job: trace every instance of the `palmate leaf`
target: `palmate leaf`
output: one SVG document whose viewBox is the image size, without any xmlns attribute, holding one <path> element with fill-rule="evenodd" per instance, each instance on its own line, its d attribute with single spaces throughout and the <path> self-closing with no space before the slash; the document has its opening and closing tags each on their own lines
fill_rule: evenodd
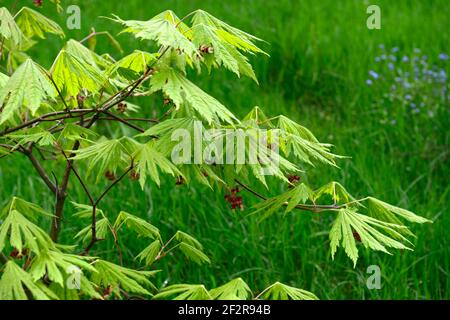
<svg viewBox="0 0 450 320">
<path fill-rule="evenodd" d="M 178 246 L 185 256 L 189 259 L 200 265 L 204 263 L 210 263 L 210 259 L 203 252 L 203 247 L 201 243 L 196 239 L 190 235 L 186 233 L 178 230 L 174 237 L 179 243 Z"/>
<path fill-rule="evenodd" d="M 241 278 L 236 278 L 225 284 L 217 288 L 210 290 L 210 295 L 212 299 L 217 300 L 246 300 L 252 297 L 252 292 L 246 282 Z"/>
<path fill-rule="evenodd" d="M 24 145 L 31 142 L 36 143 L 40 146 L 51 146 L 55 142 L 55 138 L 50 132 L 39 127 L 33 127 L 33 128 L 21 130 L 7 135 L 7 138 L 17 141 L 17 145 Z"/>
<path fill-rule="evenodd" d="M 132 71 L 136 73 L 142 73 L 146 71 L 148 67 L 151 62 L 156 61 L 158 55 L 138 50 L 135 50 L 134 52 L 126 56 L 112 65 L 108 73 L 120 72 L 120 69 L 127 69 Z"/>
<path fill-rule="evenodd" d="M 41 300 L 59 299 L 56 295 L 41 282 L 34 282 L 30 274 L 25 271 L 12 261 L 8 261 L 5 266 L 0 282 L 0 300 L 29 300 L 28 292 L 34 299 Z M 25 290 L 26 287 L 27 293 Z"/>
<path fill-rule="evenodd" d="M 25 36 L 30 38 L 36 36 L 43 39 L 45 38 L 44 33 L 50 33 L 64 37 L 64 33 L 60 26 L 55 22 L 49 19 L 40 13 L 27 7 L 24 7 L 16 14 L 15 19 L 17 24 L 24 34 Z"/>
<path fill-rule="evenodd" d="M 80 274 L 79 283 L 76 284 L 80 286 L 72 289 L 66 286 L 62 286 L 55 282 L 52 282 L 49 287 L 50 290 L 58 296 L 60 300 L 79 300 L 83 297 L 86 296 L 91 299 L 104 300 L 103 296 L 98 292 L 98 286 L 90 281 L 84 274 Z M 79 270 L 71 268 L 69 271 L 72 271 L 72 275 Z"/>
<path fill-rule="evenodd" d="M 280 137 L 280 149 L 288 156 L 292 154 L 301 161 L 314 166 L 314 161 L 324 163 L 329 165 L 336 166 L 335 159 L 344 158 L 330 152 L 330 145 L 321 143 L 317 139 L 309 130 L 284 116 L 278 116 L 278 124 L 277 128 L 279 129 Z"/>
<path fill-rule="evenodd" d="M 165 288 L 161 290 L 158 294 L 153 297 L 153 299 L 168 299 L 170 298 L 174 300 L 210 300 L 211 296 L 207 289 L 206 289 L 204 285 L 177 284 L 176 285 L 172 285 Z"/>
<path fill-rule="evenodd" d="M 92 93 L 95 93 L 105 84 L 106 80 L 96 67 L 92 66 L 66 50 L 62 50 L 56 58 L 50 71 L 52 77 L 59 89 L 66 92 L 68 96 L 74 97 L 84 89 Z M 73 103 L 75 103 L 76 99 L 72 99 Z"/>
<path fill-rule="evenodd" d="M 146 237 L 153 239 L 161 239 L 159 229 L 143 219 L 123 211 L 121 211 L 118 216 L 115 222 L 113 228 L 117 231 L 124 225 L 138 234 L 139 236 Z"/>
<path fill-rule="evenodd" d="M 91 281 L 100 286 L 105 288 L 110 286 L 113 292 L 120 296 L 120 288 L 128 292 L 147 295 L 151 295 L 147 288 L 155 289 L 154 285 L 148 280 L 149 277 L 154 275 L 158 271 L 138 271 L 130 269 L 102 260 L 97 260 L 94 265 L 97 272 L 92 274 Z"/>
<path fill-rule="evenodd" d="M 71 203 L 75 208 L 76 212 L 74 215 L 75 217 L 80 218 L 88 218 L 92 217 L 93 207 L 89 205 L 81 204 L 77 203 L 72 201 Z M 104 217 L 105 217 L 103 210 L 99 209 L 101 208 L 96 208 L 96 211 L 97 215 Z"/>
<path fill-rule="evenodd" d="M 151 141 L 145 144 L 136 144 L 136 150 L 132 155 L 135 160 L 136 164 L 136 170 L 139 175 L 139 181 L 142 188 L 144 188 L 148 175 L 159 187 L 160 181 L 158 169 L 163 172 L 175 176 L 182 176 L 182 173 L 178 170 L 176 166 L 171 163 L 168 159 L 155 148 L 155 143 Z"/>
<path fill-rule="evenodd" d="M 396 217 L 402 218 L 410 222 L 418 223 L 422 224 L 423 223 L 427 223 L 433 222 L 425 218 L 417 215 L 410 211 L 392 205 L 372 197 L 368 197 L 367 199 L 369 207 L 369 212 L 375 216 L 384 218 L 385 221 L 397 223 Z"/>
<path fill-rule="evenodd" d="M 45 216 L 52 217 L 53 215 L 49 213 L 45 210 L 37 205 L 29 202 L 17 197 L 13 197 L 5 206 L 0 212 L 0 219 L 5 219 L 12 210 L 17 210 L 29 220 L 34 222 L 38 220 L 36 219 L 41 216 Z"/>
<path fill-rule="evenodd" d="M 100 239 L 105 239 L 107 235 L 111 228 L 109 221 L 106 217 L 97 220 L 96 223 L 96 236 Z M 91 240 L 92 238 L 92 225 L 90 224 L 79 231 L 75 236 L 75 238 L 80 238 L 82 242 L 87 242 Z M 92 209 L 89 214 L 92 215 Z"/>
<path fill-rule="evenodd" d="M 200 265 L 206 263 L 210 264 L 209 263 L 211 262 L 209 258 L 200 250 L 196 248 L 191 245 L 184 242 L 179 243 L 179 248 L 186 257 L 196 263 Z"/>
<path fill-rule="evenodd" d="M 86 64 L 94 68 L 97 72 L 101 73 L 100 69 L 109 67 L 111 64 L 111 62 L 88 48 L 78 41 L 71 39 L 65 44 L 63 49 Z"/>
<path fill-rule="evenodd" d="M 58 140 L 65 139 L 70 140 L 68 141 L 85 140 L 89 138 L 89 137 L 93 137 L 97 136 L 97 133 L 93 131 L 78 125 L 70 123 L 68 123 L 61 132 L 58 137 Z"/>
<path fill-rule="evenodd" d="M 329 235 L 330 239 L 331 255 L 333 259 L 339 245 L 342 245 L 347 255 L 353 262 L 355 267 L 358 259 L 358 250 L 356 244 L 355 237 L 353 232 L 357 233 L 362 243 L 365 247 L 373 250 L 380 251 L 390 254 L 386 247 L 401 249 L 412 250 L 400 241 L 410 243 L 406 238 L 399 233 L 399 230 L 405 229 L 405 226 L 384 222 L 356 212 L 355 208 L 340 209 L 331 229 Z M 383 232 L 396 237 L 399 241 L 384 234 Z"/>
<path fill-rule="evenodd" d="M 264 128 L 271 128 L 269 129 L 275 128 L 270 120 L 264 113 L 259 106 L 254 106 L 251 111 L 243 118 L 242 123 L 247 126 L 253 128 L 261 126 L 259 125 L 264 125 Z"/>
<path fill-rule="evenodd" d="M 312 293 L 308 291 L 283 284 L 279 282 L 277 282 L 270 286 L 262 292 L 264 292 L 261 296 L 262 299 L 271 300 L 318 300 L 318 297 Z"/>
<path fill-rule="evenodd" d="M 0 251 L 2 251 L 6 244 L 6 240 L 9 233 L 9 242 L 11 246 L 15 248 L 21 253 L 24 248 L 27 248 L 36 253 L 39 253 L 42 249 L 54 248 L 54 245 L 47 233 L 24 217 L 21 213 L 14 209 L 8 215 L 0 226 Z"/>
<path fill-rule="evenodd" d="M 139 259 L 142 263 L 143 260 L 147 266 L 152 264 L 154 262 L 158 255 L 161 249 L 161 244 L 160 240 L 155 240 L 148 246 L 137 255 L 135 259 Z"/>
<path fill-rule="evenodd" d="M 255 205 L 255 210 L 252 214 L 262 213 L 261 219 L 265 219 L 273 214 L 282 207 L 286 206 L 285 212 L 287 213 L 291 211 L 299 204 L 303 204 L 308 201 L 313 201 L 314 192 L 306 185 L 304 183 L 300 183 L 300 184 L 292 188 L 286 192 L 280 195 L 268 199 Z"/>
<path fill-rule="evenodd" d="M 128 165 L 127 161 L 131 159 L 131 151 L 127 149 L 126 145 L 123 143 L 126 139 L 114 139 L 108 140 L 103 138 L 87 147 L 74 151 L 75 155 L 72 160 L 78 161 L 88 159 L 88 176 L 95 168 L 97 172 L 97 180 L 108 171 L 115 173 L 120 166 Z"/>
<path fill-rule="evenodd" d="M 11 41 L 16 46 L 20 44 L 24 39 L 24 35 L 14 20 L 14 19 L 6 7 L 0 7 L 0 36 L 4 38 Z"/>
<path fill-rule="evenodd" d="M 45 231 L 26 218 L 36 219 L 36 215 L 50 215 L 41 208 L 35 205 L 18 198 L 14 197 L 3 209 L 0 214 L 0 219 L 4 220 L 0 225 L 0 253 L 5 247 L 8 238 L 8 243 L 20 253 L 26 248 L 38 254 L 41 250 L 54 249 L 55 245 Z"/>
<path fill-rule="evenodd" d="M 183 76 L 180 72 L 170 68 L 162 68 L 152 76 L 150 82 L 152 92 L 162 90 L 174 103 L 177 108 L 185 107 L 191 112 L 196 111 L 208 124 L 215 123 L 219 123 L 221 120 L 230 124 L 238 122 L 237 118 L 223 105 L 214 98 L 203 91 Z"/>
<path fill-rule="evenodd" d="M 121 32 L 134 34 L 136 38 L 156 41 L 160 46 L 173 48 L 185 52 L 190 57 L 199 56 L 198 50 L 190 40 L 192 37 L 191 29 L 175 15 L 173 11 L 167 10 L 147 21 L 141 21 L 131 20 L 125 21 L 116 16 L 114 20 L 127 27 Z"/>
<path fill-rule="evenodd" d="M 23 105 L 32 112 L 33 116 L 46 98 L 52 98 L 56 96 L 56 91 L 52 84 L 43 70 L 41 66 L 38 65 L 30 59 L 27 59 L 14 73 L 0 91 L 0 106 L 3 106 L 3 110 L 0 117 L 0 124 L 1 124 L 10 119 L 19 108 Z"/>
<path fill-rule="evenodd" d="M 315 191 L 314 192 L 314 201 L 315 201 L 325 195 L 329 195 L 333 201 L 334 204 L 341 203 L 347 203 L 355 200 L 340 183 L 333 181 L 321 187 Z"/>
<path fill-rule="evenodd" d="M 97 272 L 95 268 L 90 263 L 94 258 L 68 254 L 55 250 L 45 250 L 36 255 L 32 261 L 29 272 L 35 282 L 40 279 L 45 275 L 47 275 L 49 280 L 56 283 L 64 287 L 64 281 L 67 277 L 67 271 L 76 266 L 87 271 L 93 272 Z"/>
<path fill-rule="evenodd" d="M 265 53 L 255 45 L 253 41 L 259 41 L 261 40 L 238 29 L 234 28 L 214 17 L 208 13 L 202 10 L 197 10 L 193 16 L 192 23 L 192 42 L 198 47 L 205 46 L 211 46 L 214 51 L 206 56 L 212 55 L 213 59 L 204 58 L 204 62 L 208 68 L 221 65 L 235 73 L 239 76 L 243 75 L 247 76 L 258 82 L 252 67 L 248 61 L 248 58 L 239 51 L 250 53 Z"/>
</svg>

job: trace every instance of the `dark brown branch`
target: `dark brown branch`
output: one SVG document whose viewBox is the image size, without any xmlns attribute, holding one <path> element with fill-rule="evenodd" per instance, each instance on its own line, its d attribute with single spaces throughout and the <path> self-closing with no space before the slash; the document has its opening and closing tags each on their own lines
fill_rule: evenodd
<svg viewBox="0 0 450 320">
<path fill-rule="evenodd" d="M 82 255 L 88 255 L 91 249 L 97 242 L 102 240 L 103 239 L 98 239 L 96 235 L 96 204 L 94 204 L 92 208 L 92 213 L 91 232 L 91 240 L 82 253 Z"/>
<path fill-rule="evenodd" d="M 1 132 L 0 135 L 1 136 L 17 131 L 35 124 L 44 121 L 49 118 L 57 116 L 62 115 L 62 116 L 55 119 L 51 119 L 48 121 L 56 121 L 72 117 L 67 111 L 57 111 L 49 113 L 48 113 L 31 120 L 25 122 L 15 127 L 7 129 Z M 73 109 L 75 110 L 71 110 L 72 115 L 74 113 L 84 115 L 89 113 L 96 112 L 96 110 L 94 109 Z"/>
<path fill-rule="evenodd" d="M 50 74 L 45 71 L 45 72 L 47 76 L 50 80 L 52 83 L 65 107 L 65 109 L 72 117 L 71 111 L 64 98 L 60 90 L 55 82 L 53 78 Z"/>
<path fill-rule="evenodd" d="M 315 213 L 329 210 L 337 210 L 343 208 L 349 204 L 337 205 L 313 205 L 299 204 L 294 207 L 297 209 L 308 211 L 315 212 Z M 261 195 L 240 181 L 236 179 L 235 178 L 235 182 L 252 194 L 259 198 L 263 200 L 267 200 L 267 197 Z M 288 203 L 284 203 L 284 205 L 288 205 Z"/>
<path fill-rule="evenodd" d="M 59 235 L 61 227 L 61 221 L 63 217 L 63 212 L 65 201 L 67 196 L 66 192 L 70 176 L 70 172 L 72 171 L 72 166 L 73 160 L 69 160 L 69 162 L 66 167 L 61 184 L 57 189 L 56 196 L 55 215 L 53 219 L 50 233 L 51 239 L 55 242 L 57 242 Z M 74 151 L 78 150 L 80 146 L 80 142 L 76 141 L 72 149 Z M 71 154 L 69 158 L 73 157 L 75 154 Z"/>
<path fill-rule="evenodd" d="M 52 193 L 57 194 L 57 186 L 55 185 L 47 174 L 41 163 L 39 161 L 33 154 L 31 148 L 30 150 L 26 150 L 24 149 L 23 153 L 29 158 L 33 166 L 36 170 L 41 178 L 47 186 L 51 191 Z"/>
<path fill-rule="evenodd" d="M 159 123 L 159 120 L 157 119 L 146 118 L 132 117 L 128 117 L 126 118 L 120 118 L 127 121 L 149 122 L 152 123 Z M 99 117 L 98 120 L 118 120 L 113 117 Z"/>
<path fill-rule="evenodd" d="M 108 111 L 104 111 L 102 112 L 108 115 L 114 119 L 136 130 L 142 133 L 146 131 L 145 130 L 120 117 L 115 115 L 112 113 Z"/>
<path fill-rule="evenodd" d="M 121 176 L 111 183 L 105 191 L 99 196 L 95 202 L 95 205 L 98 205 L 100 202 L 114 186 L 120 182 L 129 172 L 134 169 L 134 165 L 132 164 Z"/>
<path fill-rule="evenodd" d="M 95 204 L 95 202 L 88 189 L 86 184 L 84 182 L 79 174 L 75 168 L 72 161 L 68 158 L 63 149 L 62 152 L 62 153 L 66 160 L 68 165 L 69 165 L 72 170 L 79 181 L 83 189 L 88 197 L 91 204 L 93 207 Z"/>
<path fill-rule="evenodd" d="M 107 189 L 100 195 L 94 203 L 92 207 L 92 211 L 91 234 L 91 240 L 82 253 L 82 255 L 88 255 L 93 246 L 99 241 L 104 240 L 102 239 L 97 238 L 96 229 L 96 222 L 97 224 L 96 213 L 97 207 L 100 202 L 108 193 L 112 188 L 116 185 L 134 168 L 133 163 L 122 175 L 109 185 Z M 121 256 L 121 251 L 120 254 Z"/>
</svg>

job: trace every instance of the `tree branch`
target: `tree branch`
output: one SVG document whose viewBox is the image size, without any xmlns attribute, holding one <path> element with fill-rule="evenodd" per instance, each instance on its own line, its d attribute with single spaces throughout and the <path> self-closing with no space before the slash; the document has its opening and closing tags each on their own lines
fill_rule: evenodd
<svg viewBox="0 0 450 320">
<path fill-rule="evenodd" d="M 315 213 L 332 210 L 338 210 L 344 208 L 353 203 L 359 202 L 365 200 L 363 199 L 359 199 L 361 200 L 356 200 L 351 202 L 339 205 L 334 204 L 332 205 L 315 205 L 299 204 L 294 207 L 297 209 L 307 211 L 316 212 Z M 235 178 L 235 182 L 252 194 L 259 198 L 263 200 L 267 200 L 267 197 L 261 195 L 240 181 L 236 179 Z M 287 206 L 288 204 L 286 201 L 283 205 Z"/>
<path fill-rule="evenodd" d="M 102 112 L 108 115 L 114 119 L 136 130 L 142 133 L 146 131 L 145 130 L 139 127 L 120 117 L 115 115 L 112 113 L 108 111 L 104 111 Z"/>
<path fill-rule="evenodd" d="M 51 191 L 52 193 L 57 194 L 57 186 L 53 183 L 40 162 L 39 161 L 33 154 L 31 149 L 29 150 L 24 149 L 23 153 L 29 158 L 33 166 L 36 170 L 41 178 Z"/>
<path fill-rule="evenodd" d="M 31 120 L 25 122 L 17 126 L 12 128 L 6 129 L 0 133 L 0 137 L 5 135 L 22 129 L 43 121 L 55 121 L 68 118 L 73 117 L 73 115 L 69 115 L 68 111 L 56 111 L 54 112 L 48 113 Z M 89 113 L 96 112 L 96 109 L 75 109 L 70 111 L 72 112 L 70 113 L 74 114 L 72 113 L 81 114 L 78 116 L 82 116 Z M 62 115 L 62 116 L 55 119 L 45 120 L 47 119 L 58 115 Z"/>
<path fill-rule="evenodd" d="M 52 240 L 56 243 L 59 236 L 60 230 L 60 226 L 63 215 L 63 211 L 65 202 L 67 196 L 66 192 L 70 176 L 70 172 L 72 171 L 72 166 L 73 160 L 69 160 L 69 162 L 66 167 L 61 184 L 57 189 L 56 195 L 55 214 L 52 223 L 50 234 Z M 78 150 L 80 146 L 80 142 L 76 141 L 72 149 L 74 151 Z M 75 155 L 71 154 L 69 158 Z"/>
</svg>

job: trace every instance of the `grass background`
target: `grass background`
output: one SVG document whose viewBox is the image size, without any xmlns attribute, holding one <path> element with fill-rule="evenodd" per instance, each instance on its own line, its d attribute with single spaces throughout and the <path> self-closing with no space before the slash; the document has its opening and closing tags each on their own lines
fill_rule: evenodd
<svg viewBox="0 0 450 320">
<path fill-rule="evenodd" d="M 258 0 L 236 1 L 151 1 L 141 0 L 119 1 L 62 1 L 62 7 L 77 3 L 81 7 L 82 30 L 67 30 L 68 37 L 80 40 L 94 27 L 98 31 L 108 30 L 116 36 L 120 26 L 97 16 L 119 15 L 123 19 L 147 20 L 165 9 L 172 9 L 181 17 L 199 7 L 235 26 L 268 41 L 262 46 L 271 56 L 252 58 L 260 86 L 247 79 L 237 79 L 228 71 L 215 71 L 210 75 L 190 75 L 199 86 L 216 97 L 238 115 L 244 115 L 257 104 L 269 115 L 284 114 L 311 129 L 321 141 L 334 143 L 336 152 L 353 158 L 339 162 L 341 169 L 308 168 L 307 179 L 314 188 L 332 180 L 340 181 L 355 196 L 373 195 L 390 203 L 405 207 L 435 221 L 433 225 L 412 226 L 418 237 L 414 240 L 415 251 L 388 255 L 360 250 L 361 257 L 356 267 L 340 251 L 333 263 L 329 256 L 328 232 L 333 217 L 329 214 L 315 215 L 298 211 L 285 217 L 277 216 L 260 223 L 253 217 L 245 216 L 251 211 L 232 212 L 223 199 L 223 193 L 196 186 L 175 186 L 173 179 L 165 178 L 160 188 L 148 183 L 143 193 L 137 183 L 127 181 L 111 192 L 101 208 L 111 217 L 124 210 L 148 219 L 161 229 L 166 238 L 179 229 L 194 235 L 203 243 L 213 264 L 199 267 L 187 261 L 179 254 L 165 258 L 155 266 L 163 270 L 157 279 L 158 283 L 205 283 L 210 289 L 240 275 L 256 292 L 278 280 L 313 292 L 323 299 L 450 299 L 450 262 L 448 158 L 448 112 L 443 113 L 447 119 L 441 119 L 437 135 L 430 137 L 423 135 L 426 131 L 407 125 L 394 128 L 381 124 L 373 110 L 373 102 L 381 93 L 364 83 L 381 44 L 408 52 L 418 47 L 432 59 L 449 50 L 449 2 L 445 0 L 358 1 L 354 0 L 291 1 L 287 0 L 268 1 Z M 50 209 L 54 201 L 25 159 L 14 157 L 2 160 L 0 168 L 0 201 L 7 201 L 13 193 Z M 32 55 L 43 65 L 49 67 L 64 41 L 52 37 L 32 50 Z M 89 224 L 71 217 L 73 209 L 69 203 L 66 207 L 63 241 L 70 244 L 79 226 Z M 126 233 L 120 237 L 129 266 L 136 264 L 132 258 L 144 244 Z M 366 286 L 366 270 L 369 265 L 379 265 L 382 272 L 382 290 L 368 290 Z M 378 4 L 382 11 L 382 30 L 368 30 L 366 26 L 368 4 Z M 117 37 L 126 53 L 138 48 L 150 50 L 147 45 L 124 35 Z M 65 26 L 66 13 L 55 13 L 54 7 L 45 0 L 42 11 Z M 114 260 L 117 256 L 111 241 L 103 242 L 96 253 Z M 74 180 L 70 188 L 70 201 L 87 203 L 81 189 Z M 121 55 L 103 38 L 98 38 L 96 52 L 109 52 L 117 58 Z M 148 114 L 158 109 L 157 102 L 141 100 L 140 104 Z M 284 186 L 274 181 L 264 193 L 273 195 L 282 191 Z M 1 1 L 1 5 L 31 5 L 32 1 Z M 247 208 L 256 202 L 248 194 L 242 194 Z M 421 123 L 422 128 L 437 126 L 432 120 Z M 437 142 L 438 149 L 429 148 L 429 140 Z M 57 171 L 61 168 L 47 168 Z"/>
</svg>

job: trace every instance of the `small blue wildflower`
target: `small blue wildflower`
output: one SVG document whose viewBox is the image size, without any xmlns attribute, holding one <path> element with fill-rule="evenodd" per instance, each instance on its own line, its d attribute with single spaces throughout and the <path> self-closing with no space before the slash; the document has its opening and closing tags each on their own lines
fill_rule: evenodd
<svg viewBox="0 0 450 320">
<path fill-rule="evenodd" d="M 391 120 L 391 125 L 395 126 L 397 123 L 398 122 L 394 119 Z"/>
<path fill-rule="evenodd" d="M 381 61 L 380 57 L 375 57 L 375 62 L 380 62 Z"/>
<path fill-rule="evenodd" d="M 410 106 L 412 109 L 416 109 L 417 107 L 415 103 L 411 103 Z"/>
<path fill-rule="evenodd" d="M 388 66 L 389 70 L 393 70 L 394 68 L 394 64 L 393 63 L 389 63 Z"/>
<path fill-rule="evenodd" d="M 403 85 L 404 88 L 407 89 L 411 88 L 411 84 L 408 82 L 404 82 Z"/>
<path fill-rule="evenodd" d="M 422 51 L 418 48 L 414 48 L 414 52 L 416 53 L 420 53 Z"/>
<path fill-rule="evenodd" d="M 392 55 L 389 55 L 389 58 L 390 60 L 395 62 L 397 60 L 396 56 Z"/>
<path fill-rule="evenodd" d="M 442 54 L 439 54 L 439 59 L 442 60 L 448 60 L 449 58 L 450 57 L 446 54 L 444 53 L 440 53 Z"/>
<path fill-rule="evenodd" d="M 367 79 L 366 82 L 366 84 L 370 86 L 370 85 L 374 84 L 373 83 L 371 79 Z"/>
<path fill-rule="evenodd" d="M 387 55 L 383 54 L 380 56 L 381 60 L 386 60 L 386 56 Z"/>
<path fill-rule="evenodd" d="M 429 112 L 428 110 L 428 115 L 430 118 L 434 116 L 434 113 L 430 110 Z"/>
<path fill-rule="evenodd" d="M 382 50 L 386 49 L 385 48 L 384 44 L 380 44 L 378 47 Z"/>
<path fill-rule="evenodd" d="M 394 83 L 391 87 L 391 90 L 394 91 L 395 91 L 397 87 L 396 86 Z"/>
<path fill-rule="evenodd" d="M 393 52 L 391 53 L 395 53 L 399 51 L 399 48 L 397 47 L 393 47 L 391 51 Z"/>
<path fill-rule="evenodd" d="M 439 73 L 439 75 L 441 79 L 445 79 L 447 78 L 447 74 L 446 74 L 445 70 L 441 69 Z"/>
<path fill-rule="evenodd" d="M 402 59 L 403 62 L 408 62 L 409 60 L 410 59 L 406 56 L 403 56 Z"/>
<path fill-rule="evenodd" d="M 402 81 L 401 80 L 401 78 L 399 77 L 395 77 L 395 81 L 398 82 Z"/>
<path fill-rule="evenodd" d="M 428 57 L 425 55 L 423 55 L 422 58 L 422 60 L 427 60 Z"/>
<path fill-rule="evenodd" d="M 412 98 L 412 96 L 408 94 L 407 95 L 406 94 L 404 98 L 406 99 L 404 100 L 411 100 Z"/>
<path fill-rule="evenodd" d="M 369 71 L 370 77 L 371 75 L 374 79 L 378 79 L 379 78 L 379 74 L 372 70 Z"/>
<path fill-rule="evenodd" d="M 417 109 L 413 109 L 413 112 L 417 114 L 418 112 L 419 114 L 420 110 L 416 108 Z"/>
</svg>

